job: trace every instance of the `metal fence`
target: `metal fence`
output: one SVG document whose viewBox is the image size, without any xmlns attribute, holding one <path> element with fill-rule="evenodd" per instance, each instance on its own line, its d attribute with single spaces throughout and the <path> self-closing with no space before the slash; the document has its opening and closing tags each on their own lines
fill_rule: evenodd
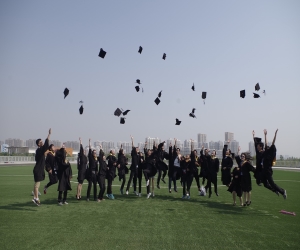
<svg viewBox="0 0 300 250">
<path fill-rule="evenodd" d="M 35 162 L 35 157 L 33 156 L 0 156 L 0 163 L 9 163 L 26 162 L 24 163 L 29 162 L 27 163 Z M 67 161 L 68 160 L 71 162 L 77 161 L 77 157 L 75 156 L 73 157 L 67 157 Z"/>
</svg>

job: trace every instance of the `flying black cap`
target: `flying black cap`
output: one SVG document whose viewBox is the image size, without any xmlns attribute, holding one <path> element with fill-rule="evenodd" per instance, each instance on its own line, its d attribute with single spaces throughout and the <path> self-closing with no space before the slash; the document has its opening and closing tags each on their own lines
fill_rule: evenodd
<svg viewBox="0 0 300 250">
<path fill-rule="evenodd" d="M 176 118 L 176 124 L 174 125 L 180 125 L 181 123 L 181 121 L 178 121 L 180 120 Z"/>
<path fill-rule="evenodd" d="M 191 89 L 194 91 L 195 91 L 195 87 L 193 82 L 193 85 Z"/>
<path fill-rule="evenodd" d="M 260 95 L 255 93 L 252 94 L 254 94 L 254 98 L 260 98 Z"/>
<path fill-rule="evenodd" d="M 137 78 L 136 83 L 141 84 L 140 79 L 138 79 Z"/>
<path fill-rule="evenodd" d="M 138 93 L 140 89 L 140 88 L 141 87 L 137 86 L 135 88 Z"/>
<path fill-rule="evenodd" d="M 240 93 L 240 97 L 243 98 L 245 97 L 245 90 L 241 90 Z"/>
<path fill-rule="evenodd" d="M 105 51 L 101 48 L 98 56 L 104 59 L 105 55 L 106 55 L 106 51 Z"/>
<path fill-rule="evenodd" d="M 125 119 L 127 118 L 121 117 L 120 120 L 120 124 L 125 124 Z"/>
<path fill-rule="evenodd" d="M 64 93 L 64 99 L 68 96 L 69 92 L 69 89 L 67 88 L 66 87 L 63 93 Z"/>
<path fill-rule="evenodd" d="M 140 53 L 141 54 L 143 49 L 140 45 L 139 48 L 138 53 Z"/>
<path fill-rule="evenodd" d="M 122 113 L 121 109 L 117 108 L 114 113 L 114 115 L 119 117 Z"/>
<path fill-rule="evenodd" d="M 202 99 L 206 99 L 206 96 L 207 92 L 202 92 Z"/>
<path fill-rule="evenodd" d="M 166 54 L 164 52 L 162 59 L 165 60 L 166 58 Z"/>
<path fill-rule="evenodd" d="M 160 91 L 158 95 L 158 97 L 161 97 L 162 91 Z"/>
<path fill-rule="evenodd" d="M 81 116 L 83 113 L 83 111 L 84 109 L 82 104 L 80 108 L 79 107 L 79 112 Z"/>
<path fill-rule="evenodd" d="M 259 83 L 258 82 L 255 86 L 255 91 L 259 91 L 260 89 Z"/>
<path fill-rule="evenodd" d="M 158 106 L 160 102 L 160 99 L 157 97 L 154 101 Z"/>
<path fill-rule="evenodd" d="M 193 118 L 197 118 L 196 117 L 194 113 L 190 113 L 189 116 Z"/>
<path fill-rule="evenodd" d="M 127 115 L 130 110 L 127 110 L 123 112 L 124 117 L 126 115 Z"/>
</svg>

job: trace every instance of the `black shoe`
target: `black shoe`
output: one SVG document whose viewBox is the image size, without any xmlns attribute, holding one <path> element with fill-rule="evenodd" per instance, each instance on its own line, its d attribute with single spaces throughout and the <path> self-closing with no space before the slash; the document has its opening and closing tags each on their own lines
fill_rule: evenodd
<svg viewBox="0 0 300 250">
<path fill-rule="evenodd" d="M 247 202 L 247 206 L 248 206 L 252 203 L 251 202 L 252 201 Z"/>
<path fill-rule="evenodd" d="M 157 183 L 157 188 L 160 189 L 159 183 L 158 185 Z"/>
<path fill-rule="evenodd" d="M 279 196 L 279 192 L 277 191 L 274 192 Z"/>
<path fill-rule="evenodd" d="M 161 179 L 163 183 L 165 183 L 166 185 L 166 183 L 164 179 Z"/>
<path fill-rule="evenodd" d="M 244 207 L 247 206 L 247 202 L 243 204 Z"/>
<path fill-rule="evenodd" d="M 174 192 L 177 192 L 177 190 L 178 189 L 174 188 Z"/>
<path fill-rule="evenodd" d="M 216 196 L 220 196 L 219 195 L 216 191 L 215 195 L 216 193 Z"/>
</svg>

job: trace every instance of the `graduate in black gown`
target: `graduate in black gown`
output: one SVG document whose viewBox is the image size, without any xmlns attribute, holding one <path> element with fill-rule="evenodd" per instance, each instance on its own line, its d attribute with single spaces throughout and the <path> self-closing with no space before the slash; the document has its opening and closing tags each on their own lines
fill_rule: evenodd
<svg viewBox="0 0 300 250">
<path fill-rule="evenodd" d="M 180 166 L 181 172 L 181 181 L 183 189 L 183 192 L 182 199 L 190 198 L 189 193 L 187 191 L 187 182 L 189 177 L 188 176 L 188 172 L 190 161 L 189 155 L 188 154 L 187 158 L 183 156 L 181 156 Z"/>
<path fill-rule="evenodd" d="M 240 206 L 243 206 L 242 192 L 241 181 L 241 169 L 238 165 L 237 167 L 234 167 L 231 173 L 232 178 L 230 183 L 229 184 L 228 189 L 227 191 L 231 192 L 233 196 L 233 204 L 235 207 L 236 203 L 236 196 L 238 196 L 240 201 Z"/>
<path fill-rule="evenodd" d="M 87 197 L 87 201 L 91 200 L 90 199 L 90 195 L 92 186 L 93 186 L 93 191 L 94 201 L 97 201 L 97 183 L 98 165 L 98 160 L 96 152 L 96 150 L 92 150 L 91 145 L 91 139 L 89 139 L 89 151 L 88 155 L 89 163 L 89 167 L 87 170 L 87 178 L 88 182 Z"/>
<path fill-rule="evenodd" d="M 192 185 L 193 178 L 197 168 L 197 152 L 198 151 L 194 150 L 194 142 L 195 141 L 191 140 L 191 149 L 190 160 L 189 167 L 187 169 L 187 195 L 189 200 L 191 195 L 190 193 L 190 189 Z"/>
<path fill-rule="evenodd" d="M 280 193 L 283 197 L 285 200 L 287 197 L 287 192 L 276 184 L 275 183 L 272 176 L 273 174 L 272 166 L 275 164 L 276 158 L 276 151 L 275 143 L 278 130 L 278 128 L 275 133 L 273 141 L 271 146 L 264 151 L 262 155 L 263 161 L 262 172 L 262 176 L 261 176 L 264 186 L 269 189 L 267 185 L 271 186 L 271 190 L 277 194 Z M 265 145 L 267 145 L 267 131 L 265 128 L 264 132 L 265 136 Z"/>
<path fill-rule="evenodd" d="M 118 166 L 118 171 L 119 181 L 123 180 L 120 188 L 120 192 L 123 196 L 123 192 L 124 186 L 126 182 L 126 174 L 128 174 L 128 167 L 127 169 L 128 160 L 125 155 L 124 152 L 123 148 L 121 143 L 121 147 L 118 154 L 118 163 L 117 168 Z"/>
<path fill-rule="evenodd" d="M 147 192 L 147 199 L 149 199 L 152 193 L 153 198 L 155 196 L 154 193 L 154 177 L 156 174 L 157 173 L 155 156 L 153 152 L 153 150 L 147 149 L 147 142 L 145 142 L 145 146 L 144 150 L 145 156 L 145 163 L 144 168 L 143 170 L 146 182 Z M 152 187 L 152 192 L 150 192 L 150 187 Z"/>
<path fill-rule="evenodd" d="M 57 183 L 58 182 L 57 171 L 57 164 L 55 158 L 55 148 L 53 144 L 51 144 L 48 151 L 45 162 L 46 164 L 46 170 L 48 173 L 49 178 L 49 182 L 48 184 L 44 186 L 44 194 L 46 194 L 49 187 Z"/>
<path fill-rule="evenodd" d="M 38 206 L 40 205 L 40 201 L 38 196 L 39 192 L 40 182 L 44 180 L 45 178 L 45 154 L 49 147 L 49 140 L 51 133 L 51 127 L 49 130 L 48 136 L 44 144 L 41 139 L 36 139 L 36 143 L 38 147 L 36 151 L 35 158 L 36 163 L 33 170 L 35 184 L 34 185 L 34 196 L 32 200 L 32 202 Z"/>
<path fill-rule="evenodd" d="M 139 160 L 138 167 L 139 165 L 137 172 L 137 177 L 136 182 L 139 182 L 135 184 L 137 186 L 138 183 L 138 194 L 136 194 L 140 197 L 141 197 L 142 181 L 143 174 L 143 170 L 145 167 L 145 158 L 142 152 L 137 153 L 139 154 Z"/>
<path fill-rule="evenodd" d="M 209 197 L 210 198 L 212 193 L 211 189 L 211 185 L 213 182 L 214 186 L 214 191 L 217 196 L 218 196 L 217 187 L 217 176 L 219 169 L 219 161 L 217 157 L 216 159 L 216 152 L 217 151 L 213 150 L 210 156 L 208 153 L 209 151 L 210 150 L 206 149 L 205 150 L 204 156 L 201 149 L 201 156 L 203 160 L 203 164 L 206 164 L 207 168 L 207 184 L 205 187 L 206 191 L 206 193 L 208 189 Z"/>
<path fill-rule="evenodd" d="M 100 191 L 99 189 L 98 200 L 96 201 L 100 202 L 106 199 L 103 198 L 106 189 L 105 184 L 105 180 L 107 175 L 108 167 L 106 162 L 106 158 L 104 153 L 102 149 L 102 146 L 100 146 L 100 150 L 98 159 L 99 165 L 99 172 L 98 170 L 97 180 L 99 185 Z"/>
<path fill-rule="evenodd" d="M 78 182 L 76 198 L 78 200 L 82 199 L 81 198 L 81 194 L 83 182 L 86 177 L 86 172 L 88 161 L 88 159 L 86 155 L 85 154 L 82 144 L 81 138 L 79 138 L 80 144 L 80 151 L 78 155 L 78 165 L 77 163 L 78 171 L 78 176 L 77 178 Z"/>
<path fill-rule="evenodd" d="M 223 185 L 224 185 L 228 186 L 231 180 L 231 169 L 233 166 L 233 161 L 231 155 L 231 150 L 227 148 L 229 147 L 226 145 L 224 145 L 223 152 L 223 157 L 221 165 L 221 178 Z"/>
<path fill-rule="evenodd" d="M 262 154 L 264 150 L 263 151 L 264 145 L 264 144 L 265 143 L 261 142 L 261 138 L 255 137 L 255 132 L 253 129 L 252 133 L 254 142 L 254 144 L 256 155 L 256 169 L 254 177 L 256 178 L 256 181 L 257 185 L 261 186 L 261 181 L 262 163 Z"/>
<path fill-rule="evenodd" d="M 245 152 L 240 155 L 242 156 L 239 156 L 240 150 L 240 146 L 238 149 L 238 154 L 235 158 L 239 167 L 241 168 L 241 185 L 242 191 L 244 195 L 244 206 L 249 206 L 251 203 L 251 196 L 252 184 L 250 172 L 251 172 L 255 173 L 255 169 L 250 162 L 250 161 L 252 158 L 249 152 Z"/>
<path fill-rule="evenodd" d="M 160 180 L 161 180 L 165 183 L 166 183 L 164 179 L 167 173 L 168 167 L 166 163 L 165 164 L 164 159 L 168 159 L 169 157 L 168 153 L 164 151 L 164 145 L 165 141 L 158 145 L 156 154 L 157 158 L 157 163 L 156 161 L 158 171 L 157 186 L 158 189 L 160 189 Z"/>
<path fill-rule="evenodd" d="M 170 142 L 169 149 L 169 189 L 169 193 L 171 193 L 171 182 L 173 182 L 174 190 L 176 193 L 177 191 L 177 185 L 176 181 L 181 178 L 181 170 L 180 166 L 181 158 L 180 149 L 176 147 L 177 140 L 175 137 L 175 143 L 172 149 L 172 145 Z"/>
<path fill-rule="evenodd" d="M 115 151 L 113 148 L 111 151 L 110 149 L 110 153 L 107 158 L 108 162 L 107 166 L 108 166 L 107 174 L 106 176 L 108 181 L 107 188 L 107 197 L 110 199 L 115 199 L 113 194 L 112 191 L 112 183 L 114 179 L 116 176 L 116 169 L 118 162 L 118 161 L 115 155 Z"/>
<path fill-rule="evenodd" d="M 136 188 L 138 172 L 139 165 L 138 165 L 140 160 L 139 159 L 139 148 L 135 147 L 134 144 L 133 138 L 131 135 L 132 149 L 131 154 L 132 160 L 130 168 L 130 176 L 127 185 L 126 191 L 126 195 L 130 194 L 129 193 L 130 185 L 131 185 L 131 181 L 133 180 L 134 192 L 135 195 L 138 195 L 137 191 L 136 193 Z"/>
<path fill-rule="evenodd" d="M 58 187 L 58 205 L 68 204 L 67 201 L 67 194 L 68 190 L 72 190 L 71 187 L 70 179 L 72 178 L 72 170 L 71 166 L 69 162 L 66 158 L 66 153 L 67 155 L 65 148 L 61 148 L 56 154 L 56 159 L 58 167 L 58 178 L 59 182 Z"/>
</svg>

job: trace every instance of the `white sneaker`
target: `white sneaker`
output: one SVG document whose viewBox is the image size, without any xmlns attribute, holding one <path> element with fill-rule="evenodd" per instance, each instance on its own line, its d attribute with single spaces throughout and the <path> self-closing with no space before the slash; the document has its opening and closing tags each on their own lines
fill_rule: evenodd
<svg viewBox="0 0 300 250">
<path fill-rule="evenodd" d="M 61 206 L 64 204 L 62 202 L 58 202 L 58 205 Z"/>
<path fill-rule="evenodd" d="M 152 194 L 152 197 L 155 197 L 154 191 Z"/>
<path fill-rule="evenodd" d="M 285 189 L 284 191 L 283 198 L 286 199 L 287 197 L 287 193 Z"/>
<path fill-rule="evenodd" d="M 149 199 L 151 195 L 151 193 L 148 193 L 147 195 L 147 199 Z"/>
<path fill-rule="evenodd" d="M 31 195 L 34 196 L 34 191 L 32 191 Z M 39 193 L 38 191 L 38 195 L 41 195 L 40 191 Z"/>
<path fill-rule="evenodd" d="M 149 186 L 149 178 L 146 183 L 146 186 Z"/>
<path fill-rule="evenodd" d="M 136 195 L 138 195 L 138 193 L 136 191 L 132 192 Z"/>
<path fill-rule="evenodd" d="M 129 193 L 127 189 L 126 191 L 126 195 L 130 194 Z"/>
<path fill-rule="evenodd" d="M 67 201 L 64 201 L 63 204 L 67 205 L 68 204 Z"/>
<path fill-rule="evenodd" d="M 142 196 L 140 192 L 138 195 L 140 198 Z"/>
</svg>

